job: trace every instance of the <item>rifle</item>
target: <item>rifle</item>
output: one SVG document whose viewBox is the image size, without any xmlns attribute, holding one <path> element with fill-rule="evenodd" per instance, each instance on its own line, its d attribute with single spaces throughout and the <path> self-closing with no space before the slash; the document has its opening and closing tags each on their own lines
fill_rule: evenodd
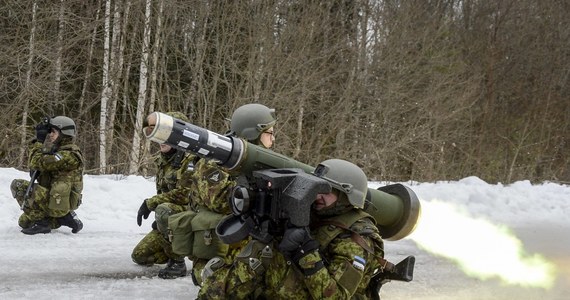
<svg viewBox="0 0 570 300">
<path fill-rule="evenodd" d="M 21 208 L 23 210 L 25 205 L 31 194 L 33 187 L 34 183 L 39 176 L 40 175 L 40 171 L 38 170 L 33 170 L 32 172 L 30 181 L 28 186 L 26 190 L 24 195 L 24 199 L 22 203 Z"/>
</svg>

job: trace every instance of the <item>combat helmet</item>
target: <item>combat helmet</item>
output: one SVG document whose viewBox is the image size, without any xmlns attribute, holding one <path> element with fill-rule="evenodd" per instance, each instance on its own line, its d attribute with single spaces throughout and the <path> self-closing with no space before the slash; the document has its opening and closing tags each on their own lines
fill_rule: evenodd
<svg viewBox="0 0 570 300">
<path fill-rule="evenodd" d="M 364 206 L 366 194 L 368 190 L 368 182 L 367 177 L 363 171 L 356 165 L 348 161 L 337 159 L 329 159 L 320 163 L 314 170 L 313 175 L 321 178 L 329 182 L 332 187 L 347 195 L 350 204 L 358 208 L 363 208 Z"/>
<path fill-rule="evenodd" d="M 174 118 L 181 120 L 185 122 L 190 122 L 190 119 L 183 113 L 179 111 L 170 111 L 172 112 L 167 112 L 166 114 Z"/>
<path fill-rule="evenodd" d="M 275 113 L 275 109 L 271 109 L 263 105 L 254 103 L 241 106 L 234 111 L 231 119 L 230 132 L 229 134 L 238 136 L 252 142 L 256 142 L 259 138 L 262 132 L 274 126 L 276 122 Z"/>
<path fill-rule="evenodd" d="M 57 116 L 49 119 L 49 123 L 50 127 L 58 129 L 60 131 L 62 135 L 70 137 L 75 137 L 76 135 L 76 127 L 75 123 L 71 118 L 64 116 Z"/>
</svg>

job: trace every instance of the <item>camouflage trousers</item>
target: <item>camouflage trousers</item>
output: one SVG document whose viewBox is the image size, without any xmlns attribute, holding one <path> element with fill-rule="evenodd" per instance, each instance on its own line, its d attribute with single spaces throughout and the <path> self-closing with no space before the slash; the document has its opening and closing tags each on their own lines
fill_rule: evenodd
<svg viewBox="0 0 570 300">
<path fill-rule="evenodd" d="M 263 274 L 273 256 L 273 252 L 267 252 L 268 247 L 258 241 L 247 239 L 231 246 L 228 256 L 224 258 L 225 265 L 215 270 L 210 277 L 206 278 L 202 283 L 202 287 L 199 292 L 197 299 L 205 300 L 216 299 L 254 299 L 261 294 L 260 289 L 263 283 Z M 252 259 L 259 263 L 252 263 Z"/>
<path fill-rule="evenodd" d="M 30 183 L 28 180 L 16 179 L 11 182 L 10 188 L 13 196 L 21 207 L 24 202 L 26 202 L 23 206 L 23 213 L 19 218 L 18 223 L 20 227 L 27 228 L 31 226 L 36 222 L 44 219 L 48 220 L 52 229 L 61 227 L 56 219 L 66 215 L 69 211 L 49 209 L 49 202 L 47 189 L 40 186 L 36 183 L 33 187 L 29 198 L 26 200 L 24 195 Z"/>
<path fill-rule="evenodd" d="M 173 253 L 171 244 L 168 240 L 168 236 L 167 221 L 165 222 L 169 215 L 181 212 L 185 210 L 185 207 L 171 203 L 164 203 L 157 206 L 155 210 L 156 228 L 147 234 L 135 247 L 132 252 L 131 257 L 134 262 L 140 265 L 144 265 L 149 266 L 155 264 L 164 264 L 170 259 L 178 259 L 182 257 Z"/>
</svg>

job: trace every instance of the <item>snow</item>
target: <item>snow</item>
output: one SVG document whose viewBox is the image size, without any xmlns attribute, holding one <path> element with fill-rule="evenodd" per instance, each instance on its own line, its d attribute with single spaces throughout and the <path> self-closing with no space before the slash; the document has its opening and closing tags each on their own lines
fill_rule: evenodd
<svg viewBox="0 0 570 300">
<path fill-rule="evenodd" d="M 84 230 L 74 235 L 67 226 L 54 230 L 50 234 L 24 235 L 16 223 L 21 212 L 9 189 L 11 181 L 17 178 L 29 179 L 29 174 L 12 168 L 0 168 L 0 237 L 0 299 L 151 299 L 193 299 L 198 291 L 189 277 L 170 280 L 159 279 L 156 275 L 161 266 L 141 267 L 132 262 L 130 256 L 132 249 L 149 230 L 152 216 L 139 227 L 136 223 L 136 214 L 142 200 L 153 195 L 155 191 L 153 178 L 113 175 L 84 175 L 83 205 L 76 211 L 84 224 Z M 427 252 L 411 238 L 386 242 L 386 257 L 396 262 L 409 255 L 416 255 L 416 268 L 413 281 L 409 283 L 393 282 L 383 286 L 381 295 L 384 299 L 564 299 L 570 292 L 570 242 L 566 234 L 570 228 L 570 186 L 548 182 L 537 184 L 521 181 L 510 184 L 489 184 L 473 176 L 457 181 L 427 183 L 403 182 L 418 195 L 423 205 L 438 201 L 452 205 L 472 218 L 487 220 L 494 224 L 508 227 L 520 240 L 526 252 L 540 254 L 559 268 L 553 286 L 549 288 L 532 288 L 506 284 L 495 278 L 483 279 L 467 276 L 452 260 Z M 369 187 L 375 188 L 385 184 L 371 181 Z M 191 262 L 187 260 L 187 267 L 191 269 Z"/>
</svg>

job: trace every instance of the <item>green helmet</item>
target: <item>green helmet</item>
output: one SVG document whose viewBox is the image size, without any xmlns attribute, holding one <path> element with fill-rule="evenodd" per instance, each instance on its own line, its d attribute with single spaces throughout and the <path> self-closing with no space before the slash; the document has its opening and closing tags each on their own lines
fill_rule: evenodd
<svg viewBox="0 0 570 300">
<path fill-rule="evenodd" d="M 76 135 L 76 127 L 75 123 L 71 118 L 64 116 L 57 116 L 49 119 L 49 125 L 53 128 L 57 128 L 62 134 L 62 135 L 70 137 L 75 137 Z"/>
<path fill-rule="evenodd" d="M 337 159 L 330 159 L 322 162 L 316 167 L 313 173 L 316 176 L 328 181 L 332 187 L 347 195 L 349 201 L 354 207 L 363 208 L 364 206 L 366 194 L 368 190 L 368 182 L 367 177 L 363 171 L 356 165 L 348 161 Z"/>
<path fill-rule="evenodd" d="M 252 104 L 248 104 L 241 106 L 234 111 L 231 119 L 230 134 L 243 138 L 249 141 L 257 141 L 262 132 L 274 126 L 276 122 L 275 113 L 275 109 L 271 109 L 263 105 L 254 103 Z"/>
<path fill-rule="evenodd" d="M 181 120 L 185 122 L 190 122 L 190 120 L 184 113 L 177 111 L 170 111 L 172 112 L 167 112 L 166 114 L 174 118 Z"/>
</svg>

